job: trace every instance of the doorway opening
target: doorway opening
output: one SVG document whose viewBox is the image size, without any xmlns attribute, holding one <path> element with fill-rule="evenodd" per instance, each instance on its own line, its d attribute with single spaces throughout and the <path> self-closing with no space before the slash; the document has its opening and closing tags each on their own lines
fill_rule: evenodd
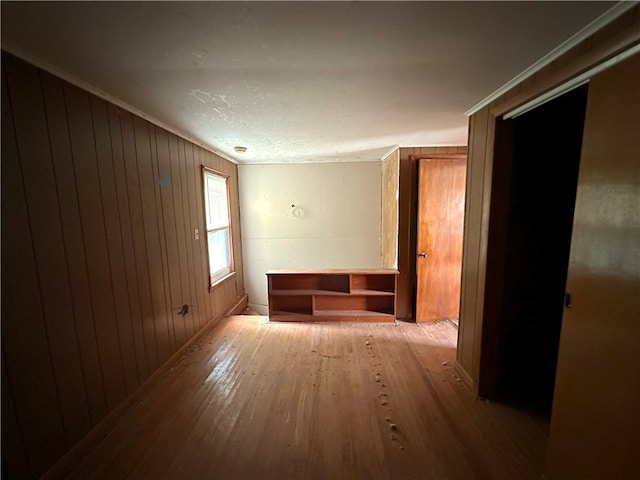
<svg viewBox="0 0 640 480">
<path fill-rule="evenodd" d="M 483 339 L 479 392 L 483 396 L 531 410 L 549 418 L 552 405 L 570 247 L 588 87 L 583 85 L 535 109 L 510 120 L 497 119 L 496 129 L 488 247 Z"/>
</svg>

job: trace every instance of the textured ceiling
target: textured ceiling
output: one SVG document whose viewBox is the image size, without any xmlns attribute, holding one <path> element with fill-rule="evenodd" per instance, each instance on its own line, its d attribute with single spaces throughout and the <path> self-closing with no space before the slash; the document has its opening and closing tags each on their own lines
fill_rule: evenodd
<svg viewBox="0 0 640 480">
<path fill-rule="evenodd" d="M 464 113 L 614 5 L 608 2 L 51 2 L 2 2 L 2 46 L 90 85 L 240 163 L 316 161 L 377 161 L 395 146 L 466 145 L 467 119 Z M 233 152 L 236 144 L 248 147 L 244 155 Z"/>
</svg>

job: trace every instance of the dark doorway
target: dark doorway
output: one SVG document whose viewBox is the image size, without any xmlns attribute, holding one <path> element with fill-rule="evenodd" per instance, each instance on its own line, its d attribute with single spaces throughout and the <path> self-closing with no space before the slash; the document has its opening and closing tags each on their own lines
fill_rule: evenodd
<svg viewBox="0 0 640 480">
<path fill-rule="evenodd" d="M 570 246 L 587 97 L 587 84 L 513 119 L 497 121 L 487 271 L 487 295 L 485 303 L 485 321 L 491 322 L 484 335 L 492 335 L 492 351 L 485 361 L 483 372 L 489 371 L 482 393 L 495 399 L 516 404 L 549 416 L 552 404 Z"/>
</svg>

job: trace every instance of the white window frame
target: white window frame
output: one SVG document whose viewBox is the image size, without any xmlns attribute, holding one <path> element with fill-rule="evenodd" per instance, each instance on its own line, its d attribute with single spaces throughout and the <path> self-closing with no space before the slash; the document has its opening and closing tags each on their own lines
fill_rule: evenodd
<svg viewBox="0 0 640 480">
<path fill-rule="evenodd" d="M 206 243 L 209 277 L 209 287 L 213 287 L 234 274 L 233 250 L 232 245 L 232 233 L 229 194 L 229 177 L 219 172 L 203 166 L 202 169 L 202 180 L 203 184 Z M 223 244 L 223 249 L 226 247 L 227 258 L 223 258 L 221 263 L 218 257 L 212 256 L 211 242 L 213 239 L 213 235 L 226 232 L 226 240 Z M 224 199 L 226 203 L 223 214 L 218 208 L 216 213 L 215 200 L 216 194 L 220 197 L 221 188 L 216 191 L 215 186 L 215 182 L 224 183 Z M 212 184 L 214 188 L 210 191 Z M 220 241 L 217 246 L 221 246 Z"/>
</svg>

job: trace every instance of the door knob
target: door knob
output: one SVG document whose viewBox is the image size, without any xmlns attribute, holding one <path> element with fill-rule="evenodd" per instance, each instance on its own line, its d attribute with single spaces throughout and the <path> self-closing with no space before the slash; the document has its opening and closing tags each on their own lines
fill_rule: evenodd
<svg viewBox="0 0 640 480">
<path fill-rule="evenodd" d="M 417 257 L 427 258 L 427 254 L 424 252 L 419 252 L 421 253 L 417 254 Z"/>
</svg>

